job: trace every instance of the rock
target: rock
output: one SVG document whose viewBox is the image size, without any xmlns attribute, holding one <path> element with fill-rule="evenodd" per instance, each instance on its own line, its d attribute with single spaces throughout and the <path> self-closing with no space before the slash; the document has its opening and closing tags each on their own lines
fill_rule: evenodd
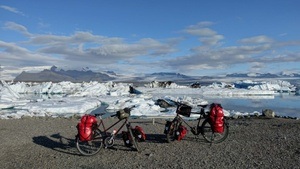
<svg viewBox="0 0 300 169">
<path fill-rule="evenodd" d="M 235 114 L 231 117 L 234 119 L 238 119 L 240 117 L 236 114 Z"/>
<path fill-rule="evenodd" d="M 173 106 L 171 105 L 166 101 L 162 99 L 158 99 L 156 102 L 156 104 L 163 108 L 167 108 Z"/>
<path fill-rule="evenodd" d="M 262 111 L 262 115 L 268 118 L 274 118 L 275 116 L 275 112 L 273 110 L 269 109 L 266 109 Z"/>
<path fill-rule="evenodd" d="M 196 82 L 192 84 L 191 87 L 192 88 L 201 88 L 201 84 L 198 82 Z"/>
</svg>

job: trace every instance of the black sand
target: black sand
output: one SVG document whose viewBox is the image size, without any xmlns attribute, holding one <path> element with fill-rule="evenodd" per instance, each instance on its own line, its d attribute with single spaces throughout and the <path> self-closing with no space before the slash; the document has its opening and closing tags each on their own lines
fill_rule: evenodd
<svg viewBox="0 0 300 169">
<path fill-rule="evenodd" d="M 300 168 L 300 120 L 276 118 L 272 119 L 247 118 L 243 119 L 229 120 L 230 126 L 230 130 L 229 137 L 223 143 L 211 145 L 205 142 L 201 135 L 197 138 L 190 132 L 181 142 L 166 143 L 163 133 L 165 120 L 159 120 L 153 125 L 151 120 L 139 119 L 141 120 L 132 120 L 132 126 L 138 125 L 142 127 L 147 135 L 147 141 L 139 143 L 140 152 L 136 152 L 124 146 L 122 140 L 116 141 L 115 149 L 103 149 L 97 154 L 91 157 L 81 156 L 75 147 L 74 140 L 77 131 L 75 126 L 79 120 L 75 118 L 68 119 L 62 118 L 26 118 L 20 119 L 0 120 L 0 168 L 94 168 Z M 107 125 L 112 123 L 116 119 L 107 119 Z"/>
</svg>

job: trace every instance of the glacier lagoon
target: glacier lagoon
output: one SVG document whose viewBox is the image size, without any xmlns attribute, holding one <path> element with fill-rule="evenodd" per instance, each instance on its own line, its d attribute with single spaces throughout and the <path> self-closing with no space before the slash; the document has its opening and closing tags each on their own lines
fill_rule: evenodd
<svg viewBox="0 0 300 169">
<path fill-rule="evenodd" d="M 271 109 L 275 111 L 276 115 L 281 116 L 295 117 L 300 118 L 300 108 L 299 104 L 300 97 L 292 93 L 280 93 L 268 90 L 270 87 L 287 90 L 291 85 L 286 82 L 287 86 L 266 83 L 258 89 L 240 89 L 234 88 L 228 89 L 226 84 L 214 84 L 196 89 L 190 88 L 186 86 L 174 85 L 167 88 L 163 88 L 155 86 L 149 87 L 137 87 L 136 90 L 141 94 L 130 94 L 128 91 L 130 84 L 124 83 L 104 83 L 94 82 L 72 83 L 68 82 L 54 83 L 49 82 L 35 85 L 25 83 L 9 84 L 2 86 L 1 94 L 0 111 L 1 118 L 19 118 L 23 116 L 50 116 L 54 117 L 61 116 L 71 116 L 75 114 L 83 114 L 88 113 L 100 107 L 105 103 L 108 107 L 107 111 L 116 110 L 127 106 L 138 105 L 132 112 L 134 116 L 155 116 L 174 115 L 175 112 L 174 107 L 162 112 L 160 107 L 155 104 L 155 100 L 160 99 L 169 99 L 188 102 L 193 105 L 196 105 L 203 101 L 210 103 L 214 102 L 221 103 L 228 116 L 239 115 L 249 115 L 261 112 L 265 109 Z M 55 93 L 53 94 L 44 94 L 46 93 Z"/>
</svg>

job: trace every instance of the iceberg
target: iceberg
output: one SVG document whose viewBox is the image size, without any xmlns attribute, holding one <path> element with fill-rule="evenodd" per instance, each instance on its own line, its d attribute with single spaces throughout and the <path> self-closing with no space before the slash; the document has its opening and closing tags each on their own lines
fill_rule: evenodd
<svg viewBox="0 0 300 169">
<path fill-rule="evenodd" d="M 176 107 L 162 108 L 156 104 L 156 99 L 163 99 L 189 103 L 195 110 L 200 109 L 196 106 L 204 102 L 209 103 L 204 98 L 210 97 L 241 98 L 272 98 L 277 93 L 279 89 L 284 90 L 290 89 L 293 90 L 293 86 L 289 82 L 277 81 L 268 83 L 266 82 L 255 82 L 249 80 L 245 81 L 240 81 L 233 84 L 221 83 L 214 83 L 210 85 L 199 88 L 193 88 L 172 83 L 166 86 L 161 86 L 156 82 L 143 86 L 136 87 L 134 91 L 139 91 L 138 94 L 130 93 L 132 83 L 120 83 L 110 82 L 102 83 L 94 81 L 89 82 L 75 83 L 65 81 L 57 83 L 50 82 L 36 83 L 27 83 L 23 82 L 13 83 L 7 83 L 1 80 L 0 91 L 1 96 L 0 101 L 0 110 L 7 109 L 12 109 L 12 111 L 0 111 L 0 119 L 17 118 L 21 118 L 24 116 L 39 116 L 62 117 L 67 117 L 77 115 L 88 114 L 103 104 L 107 104 L 107 111 L 114 111 L 126 107 L 135 106 L 131 113 L 136 117 L 154 117 L 175 116 Z M 224 110 L 226 116 L 243 115 L 242 113 L 232 110 Z M 257 114 L 257 112 L 247 114 Z"/>
</svg>

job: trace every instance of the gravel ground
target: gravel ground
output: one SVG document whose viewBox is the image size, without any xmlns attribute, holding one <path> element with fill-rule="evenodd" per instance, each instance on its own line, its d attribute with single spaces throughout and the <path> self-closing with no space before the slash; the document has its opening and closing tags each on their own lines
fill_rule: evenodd
<svg viewBox="0 0 300 169">
<path fill-rule="evenodd" d="M 0 120 L 0 160 L 1 168 L 76 168 L 175 168 L 283 168 L 300 168 L 300 120 L 276 118 L 272 119 L 250 118 L 229 120 L 230 126 L 230 130 L 229 137 L 223 142 L 219 144 L 211 144 L 205 142 L 201 135 L 196 138 L 191 132 L 181 141 L 177 141 L 170 143 L 166 143 L 163 133 L 165 120 L 161 119 L 157 119 L 154 125 L 151 120 L 143 119 L 132 119 L 132 126 L 138 125 L 142 127 L 147 135 L 147 141 L 139 143 L 140 152 L 136 152 L 124 146 L 122 140 L 117 140 L 114 149 L 102 149 L 98 154 L 88 157 L 80 155 L 75 146 L 74 139 L 77 132 L 76 126 L 79 119 L 75 118 L 26 118 L 20 119 Z M 105 120 L 106 125 L 112 124 L 116 119 L 109 118 Z M 192 124 L 195 122 L 191 121 L 188 123 Z"/>
</svg>

